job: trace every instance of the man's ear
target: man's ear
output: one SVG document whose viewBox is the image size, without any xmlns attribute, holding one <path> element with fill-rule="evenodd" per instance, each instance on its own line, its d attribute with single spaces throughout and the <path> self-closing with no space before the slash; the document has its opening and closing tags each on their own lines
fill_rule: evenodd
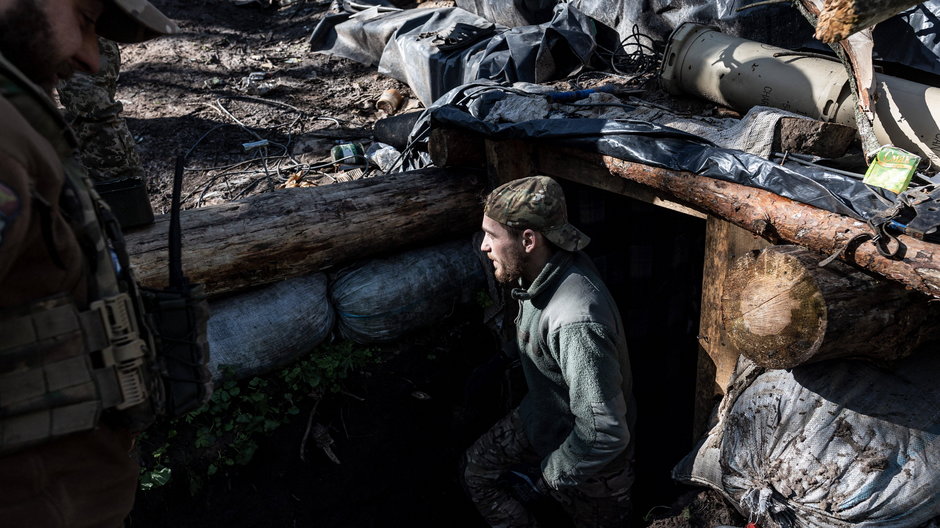
<svg viewBox="0 0 940 528">
<path fill-rule="evenodd" d="M 532 253 L 537 249 L 545 245 L 545 241 L 544 236 L 540 233 L 531 229 L 525 229 L 522 234 L 522 240 L 524 251 L 527 253 Z"/>
</svg>

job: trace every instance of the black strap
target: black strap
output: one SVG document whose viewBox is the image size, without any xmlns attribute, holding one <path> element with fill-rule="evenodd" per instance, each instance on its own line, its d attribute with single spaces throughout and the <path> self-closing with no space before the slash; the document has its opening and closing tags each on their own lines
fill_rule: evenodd
<svg viewBox="0 0 940 528">
<path fill-rule="evenodd" d="M 840 247 L 833 253 L 825 259 L 818 263 L 818 267 L 824 267 L 845 254 L 850 254 L 855 251 L 858 245 L 875 237 L 870 233 L 860 233 L 851 238 L 846 244 Z"/>
<path fill-rule="evenodd" d="M 180 221 L 181 193 L 182 181 L 185 163 L 185 156 L 179 155 L 176 160 L 176 164 L 173 185 L 170 219 L 169 242 L 169 288 L 181 291 L 186 290 L 186 280 L 183 274 L 181 252 L 181 232 Z"/>
<path fill-rule="evenodd" d="M 894 260 L 902 260 L 906 251 L 906 246 L 902 243 L 898 237 L 889 231 L 890 221 L 875 224 L 870 219 L 869 224 L 876 233 L 872 241 L 879 253 L 886 258 Z"/>
<path fill-rule="evenodd" d="M 856 235 L 826 258 L 818 263 L 818 267 L 825 267 L 836 259 L 854 252 L 857 247 L 869 239 L 883 257 L 893 260 L 900 260 L 904 258 L 906 251 L 906 246 L 900 241 L 898 237 L 889 231 L 891 217 L 878 216 L 871 219 L 867 222 L 873 233 L 861 233 Z"/>
</svg>

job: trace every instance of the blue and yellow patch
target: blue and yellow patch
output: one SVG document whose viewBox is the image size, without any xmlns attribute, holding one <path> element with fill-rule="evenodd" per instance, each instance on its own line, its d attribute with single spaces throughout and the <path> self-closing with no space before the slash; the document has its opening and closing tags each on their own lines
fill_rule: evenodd
<svg viewBox="0 0 940 528">
<path fill-rule="evenodd" d="M 12 225 L 15 220 L 20 213 L 21 205 L 19 198 L 15 192 L 9 187 L 0 182 L 0 245 L 2 245 L 7 228 Z"/>
</svg>

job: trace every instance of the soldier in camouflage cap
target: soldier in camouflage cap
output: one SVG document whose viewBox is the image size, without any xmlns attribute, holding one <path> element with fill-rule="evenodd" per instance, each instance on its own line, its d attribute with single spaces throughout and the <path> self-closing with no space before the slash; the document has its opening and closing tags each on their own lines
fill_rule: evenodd
<svg viewBox="0 0 940 528">
<path fill-rule="evenodd" d="M 633 432 L 635 416 L 630 365 L 619 311 L 589 258 L 581 251 L 589 242 L 588 237 L 569 223 L 564 195 L 558 183 L 548 177 L 538 176 L 511 181 L 495 189 L 485 200 L 481 249 L 493 263 L 497 280 L 516 285 L 511 296 L 520 303 L 516 320 L 516 347 L 529 390 L 519 406 L 478 439 L 466 452 L 463 475 L 467 490 L 478 511 L 491 526 L 537 527 L 539 521 L 527 505 L 533 494 L 548 496 L 560 503 L 576 526 L 627 527 L 632 510 L 630 496 L 633 480 Z M 512 482 L 520 467 L 529 469 L 533 476 L 527 492 L 518 494 L 519 480 Z"/>
<path fill-rule="evenodd" d="M 544 176 L 536 176 L 511 181 L 495 189 L 488 197 L 485 204 L 484 214 L 495 221 L 516 229 L 530 228 L 538 231 L 560 248 L 570 251 L 582 250 L 591 240 L 568 222 L 567 211 L 564 194 L 559 184 L 551 178 Z"/>
<path fill-rule="evenodd" d="M 496 278 L 502 282 L 513 282 L 521 278 L 532 281 L 554 248 L 570 251 L 579 251 L 587 245 L 591 239 L 568 222 L 565 198 L 560 185 L 550 177 L 536 176 L 510 181 L 493 190 L 485 200 L 483 230 L 489 237 L 484 239 L 484 245 L 488 241 L 492 243 L 490 250 L 483 249 L 494 263 Z M 500 244 L 507 241 L 502 232 L 514 239 L 520 237 L 526 246 L 537 237 L 550 243 L 531 246 L 532 252 L 520 250 L 524 246 Z"/>
</svg>

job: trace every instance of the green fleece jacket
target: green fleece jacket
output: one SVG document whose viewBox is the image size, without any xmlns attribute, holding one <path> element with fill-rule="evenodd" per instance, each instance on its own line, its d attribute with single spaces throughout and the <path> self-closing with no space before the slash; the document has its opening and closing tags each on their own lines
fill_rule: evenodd
<svg viewBox="0 0 940 528">
<path fill-rule="evenodd" d="M 528 438 L 542 458 L 542 474 L 546 484 L 555 489 L 579 485 L 589 476 L 616 471 L 632 462 L 635 407 L 632 395 L 632 380 L 624 332 L 617 307 L 588 257 L 580 252 L 557 251 L 528 288 L 517 288 L 511 293 L 521 307 L 516 322 L 518 343 L 522 365 L 529 389 L 519 408 Z"/>
</svg>

